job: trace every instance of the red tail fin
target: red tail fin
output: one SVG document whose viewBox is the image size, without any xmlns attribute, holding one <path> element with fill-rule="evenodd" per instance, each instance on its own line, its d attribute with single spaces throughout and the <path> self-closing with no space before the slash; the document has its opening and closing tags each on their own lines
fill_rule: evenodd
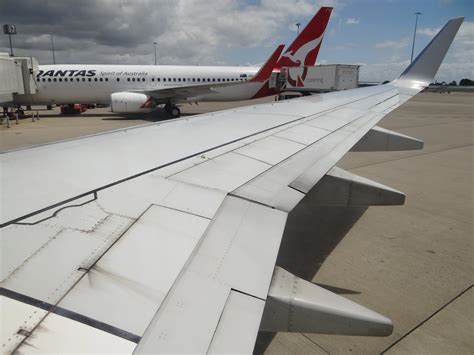
<svg viewBox="0 0 474 355">
<path fill-rule="evenodd" d="M 276 68 L 289 67 L 310 66 L 315 64 L 324 33 L 332 11 L 332 7 L 322 7 L 293 42 L 277 63 Z"/>
<path fill-rule="evenodd" d="M 268 79 L 276 65 L 282 51 L 283 51 L 284 45 L 282 44 L 277 47 L 277 48 L 270 57 L 265 63 L 259 70 L 255 76 L 249 81 L 253 82 L 262 82 Z"/>
</svg>

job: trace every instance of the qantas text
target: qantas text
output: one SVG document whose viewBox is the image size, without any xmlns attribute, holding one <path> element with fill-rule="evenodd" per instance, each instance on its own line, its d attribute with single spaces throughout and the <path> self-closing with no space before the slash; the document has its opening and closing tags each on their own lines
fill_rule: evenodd
<svg viewBox="0 0 474 355">
<path fill-rule="evenodd" d="M 40 70 L 37 75 L 39 77 L 47 76 L 56 77 L 79 77 L 77 76 L 86 77 L 92 77 L 96 75 L 96 70 L 50 70 L 48 71 Z"/>
</svg>

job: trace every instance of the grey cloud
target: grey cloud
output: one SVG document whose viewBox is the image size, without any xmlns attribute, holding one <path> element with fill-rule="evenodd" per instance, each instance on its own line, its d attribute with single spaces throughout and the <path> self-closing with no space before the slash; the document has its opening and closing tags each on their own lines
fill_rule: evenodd
<svg viewBox="0 0 474 355">
<path fill-rule="evenodd" d="M 54 42 L 58 60 L 63 63 L 79 62 L 86 63 L 152 63 L 153 41 L 157 41 L 159 62 L 165 64 L 223 64 L 229 61 L 223 54 L 226 48 L 234 49 L 261 46 L 267 47 L 276 45 L 279 32 L 288 28 L 288 24 L 298 17 L 309 17 L 324 2 L 320 0 L 295 0 L 282 2 L 275 0 L 262 0 L 256 3 L 247 4 L 237 0 L 223 0 L 214 2 L 191 0 L 83 0 L 79 1 L 65 0 L 0 0 L 0 23 L 16 23 L 19 33 L 13 37 L 15 55 L 35 55 L 43 64 L 51 61 L 49 32 L 54 32 Z M 5 35 L 0 42 L 0 51 L 8 51 L 8 41 Z M 339 0 L 331 0 L 334 4 Z"/>
</svg>

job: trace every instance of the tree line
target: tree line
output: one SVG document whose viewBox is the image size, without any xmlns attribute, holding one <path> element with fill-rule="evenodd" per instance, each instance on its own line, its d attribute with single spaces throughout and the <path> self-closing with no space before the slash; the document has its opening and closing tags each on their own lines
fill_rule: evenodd
<svg viewBox="0 0 474 355">
<path fill-rule="evenodd" d="M 429 85 L 438 86 L 447 86 L 445 85 L 454 86 L 458 86 L 457 82 L 454 79 L 452 82 L 448 83 L 444 81 L 442 82 L 438 82 L 432 83 Z M 459 86 L 474 86 L 474 80 L 469 80 L 471 79 L 464 78 L 459 81 Z"/>
</svg>

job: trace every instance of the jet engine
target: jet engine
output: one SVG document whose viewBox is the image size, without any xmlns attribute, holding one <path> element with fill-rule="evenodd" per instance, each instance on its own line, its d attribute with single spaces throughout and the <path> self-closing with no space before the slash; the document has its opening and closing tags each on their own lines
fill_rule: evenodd
<svg viewBox="0 0 474 355">
<path fill-rule="evenodd" d="M 112 112 L 121 113 L 140 113 L 149 112 L 152 108 L 153 101 L 151 97 L 145 94 L 140 93 L 128 92 L 119 92 L 111 94 L 111 108 Z"/>
</svg>

